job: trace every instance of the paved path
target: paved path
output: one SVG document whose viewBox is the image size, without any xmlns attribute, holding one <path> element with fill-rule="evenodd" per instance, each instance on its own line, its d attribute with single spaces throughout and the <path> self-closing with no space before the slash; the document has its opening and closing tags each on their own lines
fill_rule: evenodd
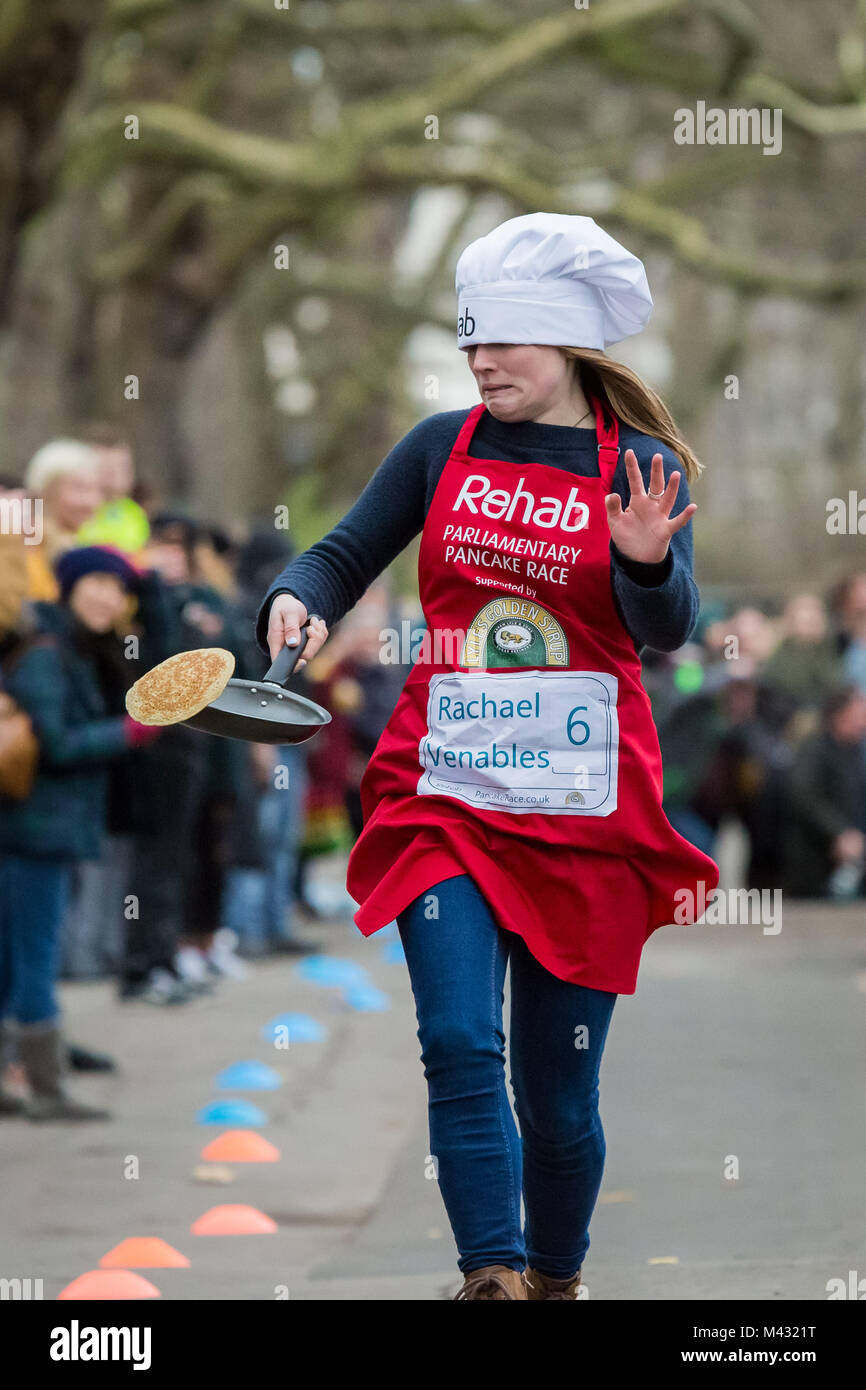
<svg viewBox="0 0 866 1390">
<path fill-rule="evenodd" d="M 361 962 L 392 1003 L 387 1013 L 352 1012 L 335 992 L 305 982 L 286 961 L 256 965 L 246 981 L 223 982 L 217 994 L 176 1010 L 118 1004 L 107 984 L 64 986 L 68 1033 L 83 1043 L 112 1050 L 123 1068 L 116 1077 L 73 1078 L 77 1092 L 114 1109 L 114 1122 L 74 1128 L 7 1121 L 0 1127 L 2 1278 L 42 1278 L 49 1299 L 126 1236 L 159 1235 L 191 1258 L 191 1268 L 147 1272 L 166 1299 L 273 1299 L 279 1287 L 298 1300 L 448 1299 L 459 1285 L 453 1243 L 435 1183 L 423 1177 L 427 1145 L 425 1101 L 413 1005 L 404 966 L 384 960 L 382 934 L 365 941 L 350 923 L 336 922 L 321 930 L 329 953 Z M 866 1272 L 862 1193 L 864 1144 L 863 1041 L 866 1000 L 866 914 L 862 908 L 787 906 L 780 934 L 763 935 L 760 925 L 662 929 L 645 951 L 638 994 L 617 1001 L 602 1072 L 601 1102 L 608 1146 L 606 1175 L 585 1272 L 591 1297 L 605 1299 L 825 1299 L 827 1279 Z M 202 1146 L 221 1131 L 194 1123 L 198 1109 L 217 1096 L 212 1080 L 223 1067 L 246 1057 L 268 1061 L 285 1079 L 281 1090 L 250 1095 L 270 1117 L 262 1132 L 281 1150 L 279 1163 L 232 1164 L 229 1185 L 206 1184 L 194 1176 Z M 268 1236 L 193 1237 L 189 1225 L 212 1204 L 246 1202 L 271 1215 L 280 1230 Z M 327 1026 L 327 1040 L 278 1050 L 259 1036 L 265 1020 L 288 1009 L 310 1014 Z M 739 1159 L 739 1180 L 723 1175 L 729 1154 Z M 126 1177 L 134 1157 L 139 1176 Z"/>
</svg>

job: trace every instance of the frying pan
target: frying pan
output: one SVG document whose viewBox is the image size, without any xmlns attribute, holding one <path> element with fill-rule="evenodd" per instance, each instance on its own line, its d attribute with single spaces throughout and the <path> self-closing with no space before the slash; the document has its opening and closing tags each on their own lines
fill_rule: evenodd
<svg viewBox="0 0 866 1390">
<path fill-rule="evenodd" d="M 259 681 L 232 677 L 218 697 L 197 714 L 182 722 L 195 729 L 219 736 L 269 744 L 297 744 L 309 739 L 321 728 L 332 721 L 330 713 L 319 705 L 287 689 L 286 684 L 304 650 L 309 634 L 307 630 L 308 618 L 297 647 L 284 646 L 267 672 Z"/>
</svg>

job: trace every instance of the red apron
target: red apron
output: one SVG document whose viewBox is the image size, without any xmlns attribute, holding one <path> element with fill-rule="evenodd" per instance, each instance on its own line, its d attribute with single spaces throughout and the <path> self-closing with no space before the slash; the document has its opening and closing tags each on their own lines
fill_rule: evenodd
<svg viewBox="0 0 866 1390">
<path fill-rule="evenodd" d="M 521 936 L 536 959 L 557 977 L 601 990 L 633 994 L 644 940 L 664 923 L 696 921 L 718 881 L 717 865 L 677 833 L 663 814 L 661 752 L 636 649 L 613 604 L 605 497 L 610 491 L 619 453 L 618 428 L 595 403 L 600 477 L 584 477 L 547 465 L 470 457 L 467 448 L 485 406 L 474 407 L 463 425 L 437 486 L 423 529 L 419 558 L 419 590 L 428 632 L 361 782 L 364 828 L 349 858 L 347 887 L 359 906 L 353 920 L 368 937 L 438 882 L 463 872 L 473 878 L 500 926 Z"/>
</svg>

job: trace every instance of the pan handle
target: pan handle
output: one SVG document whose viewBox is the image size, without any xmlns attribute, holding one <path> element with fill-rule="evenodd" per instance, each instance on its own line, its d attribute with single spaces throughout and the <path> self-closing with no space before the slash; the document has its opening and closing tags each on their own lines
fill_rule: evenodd
<svg viewBox="0 0 866 1390">
<path fill-rule="evenodd" d="M 285 685 L 292 673 L 298 660 L 302 654 L 309 636 L 308 625 L 314 615 L 309 615 L 307 621 L 301 628 L 301 636 L 299 644 L 295 647 L 290 647 L 284 644 L 278 655 L 262 679 L 268 682 Z"/>
</svg>

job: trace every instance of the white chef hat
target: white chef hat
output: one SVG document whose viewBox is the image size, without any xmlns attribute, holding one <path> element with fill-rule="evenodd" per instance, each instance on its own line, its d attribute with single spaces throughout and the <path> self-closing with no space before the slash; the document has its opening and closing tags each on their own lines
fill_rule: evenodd
<svg viewBox="0 0 866 1390">
<path fill-rule="evenodd" d="M 459 348 L 486 343 L 557 345 L 600 349 L 642 330 L 651 315 L 653 303 L 643 264 L 587 216 L 535 213 L 509 219 L 465 248 L 456 267 Z"/>
</svg>

